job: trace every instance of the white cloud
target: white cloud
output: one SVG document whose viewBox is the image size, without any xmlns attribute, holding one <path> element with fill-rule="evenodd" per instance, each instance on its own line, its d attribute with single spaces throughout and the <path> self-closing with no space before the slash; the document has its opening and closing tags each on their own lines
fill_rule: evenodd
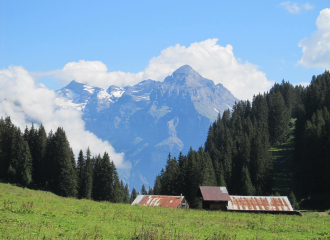
<svg viewBox="0 0 330 240">
<path fill-rule="evenodd" d="M 221 83 L 239 99 L 252 99 L 253 95 L 261 92 L 268 91 L 275 82 L 267 81 L 266 74 L 258 70 L 258 66 L 255 65 L 248 62 L 242 63 L 235 58 L 233 51 L 233 47 L 229 44 L 224 47 L 217 44 L 218 39 L 209 39 L 204 41 L 193 43 L 188 47 L 182 46 L 178 44 L 170 47 L 162 51 L 160 55 L 151 59 L 148 66 L 144 72 L 143 79 L 149 78 L 161 81 L 182 65 L 188 64 L 189 65 L 204 77 L 213 80 L 216 84 Z"/>
<path fill-rule="evenodd" d="M 70 81 L 75 80 L 79 82 L 89 84 L 94 86 L 106 88 L 112 85 L 121 86 L 125 86 L 138 83 L 143 80 L 142 77 L 143 73 L 127 73 L 119 71 L 115 72 L 109 72 L 105 64 L 100 61 L 89 61 L 81 60 L 78 62 L 70 62 L 65 65 L 62 69 L 48 72 L 44 72 L 34 73 L 35 77 L 39 77 L 51 75 L 55 78 L 60 80 L 62 85 L 67 85 Z"/>
<path fill-rule="evenodd" d="M 287 2 L 283 2 L 279 4 L 279 5 L 283 7 L 291 13 L 294 14 L 300 13 L 301 9 L 298 5 L 297 3 L 288 1 Z"/>
<path fill-rule="evenodd" d="M 106 141 L 99 140 L 93 133 L 85 130 L 85 126 L 81 116 L 81 112 L 74 109 L 66 109 L 60 108 L 55 104 L 56 98 L 55 92 L 41 85 L 36 84 L 31 75 L 22 67 L 17 67 L 11 66 L 7 69 L 0 71 L 0 116 L 5 117 L 10 116 L 14 124 L 24 130 L 25 126 L 30 126 L 31 122 L 43 124 L 48 133 L 51 129 L 55 132 L 58 127 L 63 127 L 66 133 L 71 146 L 76 156 L 81 148 L 84 152 L 89 145 L 92 154 L 102 154 L 107 151 L 118 168 L 130 168 L 130 163 L 124 161 L 124 153 L 116 153 L 112 146 Z"/>
<path fill-rule="evenodd" d="M 314 32 L 311 38 L 307 38 L 303 39 L 299 42 L 298 46 L 302 48 L 303 55 L 300 61 L 298 61 L 298 65 L 301 65 L 307 67 L 330 69 L 330 8 L 326 8 L 321 11 L 316 21 L 317 31 Z"/>
<path fill-rule="evenodd" d="M 107 72 L 107 66 L 99 61 L 87 61 L 81 60 L 78 62 L 71 62 L 65 65 L 63 69 L 53 71 L 45 73 L 39 73 L 39 76 L 44 75 L 52 75 L 62 81 L 62 84 L 66 84 L 73 80 L 86 83 L 95 86 L 107 88 L 111 85 L 124 86 L 129 85 L 133 85 L 143 80 L 150 79 L 159 81 L 163 81 L 165 77 L 172 74 L 172 72 L 183 65 L 188 64 L 203 76 L 212 80 L 216 83 L 221 83 L 235 95 L 238 99 L 251 99 L 253 95 L 261 92 L 268 91 L 274 83 L 267 80 L 265 73 L 259 70 L 257 66 L 248 62 L 243 63 L 234 56 L 233 47 L 229 44 L 224 47 L 217 44 L 218 39 L 209 39 L 204 41 L 193 43 L 188 47 L 178 44 L 167 48 L 161 51 L 160 55 L 151 59 L 146 69 L 138 73 L 112 72 Z"/>
<path fill-rule="evenodd" d="M 288 2 L 283 2 L 278 5 L 284 8 L 292 14 L 296 14 L 300 13 L 302 9 L 307 10 L 307 11 L 313 9 L 313 6 L 308 3 L 308 2 L 302 5 L 299 5 L 299 4 L 295 2 L 287 1 Z"/>
<path fill-rule="evenodd" d="M 314 7 L 307 2 L 307 3 L 303 5 L 303 8 L 306 10 L 310 10 L 314 8 Z"/>
</svg>

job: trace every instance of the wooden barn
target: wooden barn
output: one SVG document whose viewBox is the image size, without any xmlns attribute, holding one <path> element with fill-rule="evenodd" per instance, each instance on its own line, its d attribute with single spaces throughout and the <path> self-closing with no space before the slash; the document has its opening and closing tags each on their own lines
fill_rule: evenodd
<svg viewBox="0 0 330 240">
<path fill-rule="evenodd" d="M 202 202 L 202 207 L 203 209 L 212 210 L 218 210 L 227 211 L 228 201 L 230 201 L 230 197 L 226 188 L 227 187 L 209 186 L 201 186 L 200 185 L 198 193 L 197 191 L 197 196 L 202 197 L 203 201 Z"/>
<path fill-rule="evenodd" d="M 138 195 L 131 205 L 151 206 L 156 206 L 172 208 L 189 208 L 189 205 L 184 196 L 172 196 L 152 195 Z"/>
</svg>

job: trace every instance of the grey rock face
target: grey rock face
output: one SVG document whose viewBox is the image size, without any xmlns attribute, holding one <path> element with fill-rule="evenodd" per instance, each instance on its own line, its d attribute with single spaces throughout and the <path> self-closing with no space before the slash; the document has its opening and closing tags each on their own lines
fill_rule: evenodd
<svg viewBox="0 0 330 240">
<path fill-rule="evenodd" d="M 150 80 L 145 80 L 134 86 L 128 86 L 123 88 L 112 86 L 106 89 L 92 87 L 72 81 L 69 85 L 57 92 L 59 97 L 68 99 L 70 104 L 83 112 L 86 128 L 104 140 L 108 140 L 118 152 L 125 152 L 125 159 L 131 161 L 133 168 L 128 171 L 119 170 L 120 177 L 129 183 L 130 188 L 134 187 L 139 191 L 143 184 L 153 186 L 155 178 L 166 164 L 167 157 L 170 151 L 172 156 L 177 156 L 181 150 L 185 155 L 191 146 L 196 149 L 204 144 L 210 124 L 216 119 L 218 114 L 231 107 L 238 100 L 221 84 L 216 85 L 210 80 L 204 78 L 189 66 L 185 65 L 175 71 L 162 82 Z"/>
</svg>

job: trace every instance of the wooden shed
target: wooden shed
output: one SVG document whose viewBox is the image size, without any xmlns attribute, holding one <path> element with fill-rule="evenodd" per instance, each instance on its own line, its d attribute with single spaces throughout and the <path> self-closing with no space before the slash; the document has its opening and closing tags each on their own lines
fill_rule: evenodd
<svg viewBox="0 0 330 240">
<path fill-rule="evenodd" d="M 228 201 L 230 201 L 230 197 L 226 188 L 227 187 L 211 186 L 200 186 L 196 196 L 198 196 L 203 198 L 202 204 L 202 208 L 208 210 L 220 210 L 227 211 Z"/>
</svg>

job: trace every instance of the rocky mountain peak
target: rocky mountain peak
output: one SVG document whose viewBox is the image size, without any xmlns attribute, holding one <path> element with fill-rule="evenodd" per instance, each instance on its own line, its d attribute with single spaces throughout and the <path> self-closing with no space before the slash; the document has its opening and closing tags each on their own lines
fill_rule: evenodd
<svg viewBox="0 0 330 240">
<path fill-rule="evenodd" d="M 182 66 L 172 73 L 175 74 L 186 74 L 193 73 L 197 73 L 191 66 L 187 65 L 184 65 Z"/>
<path fill-rule="evenodd" d="M 177 88 L 177 87 L 181 88 L 182 87 L 196 88 L 197 87 L 209 87 L 215 84 L 212 81 L 204 78 L 190 66 L 188 65 L 184 65 L 173 72 L 173 74 L 165 78 L 164 82 L 169 84 Z"/>
</svg>

